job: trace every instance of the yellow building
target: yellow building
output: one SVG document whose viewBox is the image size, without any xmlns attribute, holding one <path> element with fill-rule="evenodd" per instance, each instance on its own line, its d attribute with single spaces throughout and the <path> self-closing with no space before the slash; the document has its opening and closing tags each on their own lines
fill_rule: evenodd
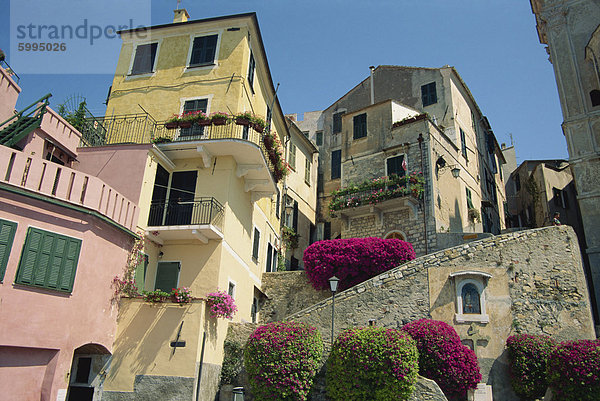
<svg viewBox="0 0 600 401">
<path fill-rule="evenodd" d="M 106 376 L 102 398 L 108 400 L 136 399 L 146 396 L 156 399 L 180 399 L 213 400 L 219 383 L 223 344 L 229 320 L 212 317 L 204 299 L 208 293 L 223 290 L 234 296 L 238 310 L 232 321 L 256 321 L 261 297 L 261 274 L 276 269 L 277 251 L 280 247 L 281 161 L 274 157 L 273 148 L 279 146 L 289 134 L 285 119 L 276 97 L 256 16 L 252 13 L 190 21 L 186 10 L 175 10 L 174 23 L 119 32 L 123 42 L 105 116 L 99 122 L 98 143 L 106 147 L 80 159 L 84 169 L 110 169 L 111 185 L 127 193 L 132 192 L 140 207 L 139 229 L 144 233 L 144 259 L 136 274 L 137 285 L 147 291 L 189 287 L 195 300 L 187 304 L 146 302 L 141 299 L 121 298 L 117 335 L 111 367 Z M 247 112 L 264 119 L 275 141 L 265 141 L 259 129 L 229 121 L 223 125 L 194 126 L 190 128 L 166 129 L 163 123 L 173 115 L 192 111 L 224 112 L 230 115 Z"/>
</svg>

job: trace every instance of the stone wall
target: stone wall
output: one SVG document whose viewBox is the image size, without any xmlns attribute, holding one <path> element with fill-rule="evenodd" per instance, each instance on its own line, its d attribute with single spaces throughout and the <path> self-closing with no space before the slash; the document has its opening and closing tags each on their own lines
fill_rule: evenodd
<svg viewBox="0 0 600 401">
<path fill-rule="evenodd" d="M 266 294 L 268 298 L 260 308 L 259 321 L 262 323 L 282 320 L 287 316 L 299 311 L 324 299 L 330 297 L 331 293 L 328 291 L 318 291 L 314 289 L 308 280 L 304 271 L 288 271 L 282 272 L 263 273 L 262 280 L 262 291 Z"/>
</svg>

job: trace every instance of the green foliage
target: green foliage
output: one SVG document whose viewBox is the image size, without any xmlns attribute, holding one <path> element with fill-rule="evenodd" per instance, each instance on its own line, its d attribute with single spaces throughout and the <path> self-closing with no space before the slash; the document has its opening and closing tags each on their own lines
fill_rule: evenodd
<svg viewBox="0 0 600 401">
<path fill-rule="evenodd" d="M 285 225 L 282 229 L 282 239 L 287 249 L 296 249 L 298 246 L 299 234 L 296 233 L 294 229 L 286 226 Z"/>
<path fill-rule="evenodd" d="M 159 290 L 155 290 L 153 291 L 143 291 L 142 294 L 144 298 L 145 301 L 150 302 L 162 302 L 168 298 L 170 297 L 170 293 Z"/>
<path fill-rule="evenodd" d="M 248 340 L 244 353 L 244 365 L 248 375 L 251 391 L 256 401 L 270 400 L 287 401 L 306 401 L 313 380 L 321 361 L 323 350 L 323 345 L 321 335 L 317 329 L 303 323 L 291 322 L 274 322 L 257 328 Z"/>
<path fill-rule="evenodd" d="M 418 365 L 418 353 L 413 339 L 405 332 L 398 330 L 375 327 L 347 329 L 336 339 L 327 363 L 327 394 L 333 401 L 368 401 L 407 400 L 412 393 L 417 379 Z"/>
<path fill-rule="evenodd" d="M 510 369 L 511 383 L 514 391 L 524 400 L 531 400 L 542 397 L 545 393 L 548 386 L 546 372 L 548 359 L 552 351 L 556 346 L 556 342 L 549 337 L 541 335 L 533 336 L 535 335 L 520 334 L 508 338 L 506 343 Z"/>
<path fill-rule="evenodd" d="M 242 370 L 243 366 L 243 356 L 244 350 L 242 345 L 235 342 L 226 340 L 224 343 L 224 357 L 221 372 L 221 385 L 228 384 L 233 384 L 234 380 Z"/>
<path fill-rule="evenodd" d="M 548 382 L 553 391 L 556 400 L 565 401 L 596 401 L 600 400 L 600 340 L 579 340 L 575 341 L 564 341 L 554 348 L 548 359 Z"/>
<path fill-rule="evenodd" d="M 86 102 L 84 99 L 78 106 L 77 110 L 72 112 L 68 112 L 64 104 L 59 106 L 58 111 L 59 115 L 60 115 L 75 128 L 81 132 L 87 131 L 89 123 L 86 120 Z"/>
</svg>

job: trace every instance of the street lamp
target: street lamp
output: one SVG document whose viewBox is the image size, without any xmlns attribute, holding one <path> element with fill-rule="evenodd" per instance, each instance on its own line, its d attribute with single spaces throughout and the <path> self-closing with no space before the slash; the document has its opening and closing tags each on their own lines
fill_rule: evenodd
<svg viewBox="0 0 600 401">
<path fill-rule="evenodd" d="M 329 281 L 330 289 L 332 293 L 332 318 L 331 339 L 331 343 L 333 346 L 334 338 L 334 314 L 335 298 L 335 294 L 337 290 L 339 279 L 334 275 L 327 281 Z"/>
</svg>

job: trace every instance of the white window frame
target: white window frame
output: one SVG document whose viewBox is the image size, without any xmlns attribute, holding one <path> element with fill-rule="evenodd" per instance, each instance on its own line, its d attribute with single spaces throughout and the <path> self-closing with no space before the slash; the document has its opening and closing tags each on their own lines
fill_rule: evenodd
<svg viewBox="0 0 600 401">
<path fill-rule="evenodd" d="M 399 154 L 393 155 L 385 158 L 384 162 L 385 172 L 385 176 L 389 176 L 387 160 L 389 159 L 401 156 L 404 156 L 404 160 L 406 163 L 407 168 L 405 172 L 405 176 L 408 177 L 409 173 L 408 153 L 401 153 Z"/>
<path fill-rule="evenodd" d="M 158 40 L 150 40 L 135 42 L 133 42 L 133 49 L 126 79 L 127 80 L 146 77 L 150 77 L 155 75 L 162 42 L 162 38 Z M 152 68 L 152 72 L 141 74 L 132 75 L 132 71 L 135 59 L 135 56 L 137 52 L 137 48 L 142 45 L 152 44 L 153 43 L 157 43 L 157 48 L 154 63 Z"/>
<path fill-rule="evenodd" d="M 218 67 L 219 54 L 221 41 L 222 40 L 223 30 L 214 31 L 192 34 L 190 34 L 190 39 L 186 63 L 184 68 L 184 72 L 200 70 L 211 69 Z M 191 56 L 193 48 L 193 45 L 195 38 L 207 36 L 211 36 L 213 35 L 217 35 L 217 40 L 214 59 L 212 64 L 205 65 L 201 66 L 190 66 Z"/>
<path fill-rule="evenodd" d="M 451 273 L 450 277 L 454 277 L 455 281 L 456 295 L 456 311 L 455 318 L 456 322 L 461 323 L 470 322 L 489 323 L 489 316 L 486 310 L 486 294 L 485 290 L 487 286 L 488 279 L 492 277 L 490 274 L 481 272 L 470 271 L 466 272 Z M 465 314 L 463 311 L 462 293 L 463 287 L 468 284 L 471 284 L 475 286 L 479 293 L 481 314 Z"/>
<path fill-rule="evenodd" d="M 262 232 L 257 226 L 253 226 L 251 242 L 251 250 L 250 255 L 253 262 L 258 265 L 260 260 L 260 251 L 261 247 L 260 244 L 260 240 L 262 236 Z M 259 236 L 258 251 L 256 257 L 255 259 L 253 253 L 254 247 L 255 235 L 255 231 L 259 231 Z"/>
<path fill-rule="evenodd" d="M 229 277 L 228 278 L 228 285 L 227 292 L 229 295 L 229 289 L 230 285 L 233 285 L 233 290 L 231 296 L 235 300 L 236 297 L 237 283 L 236 281 Z"/>
</svg>

